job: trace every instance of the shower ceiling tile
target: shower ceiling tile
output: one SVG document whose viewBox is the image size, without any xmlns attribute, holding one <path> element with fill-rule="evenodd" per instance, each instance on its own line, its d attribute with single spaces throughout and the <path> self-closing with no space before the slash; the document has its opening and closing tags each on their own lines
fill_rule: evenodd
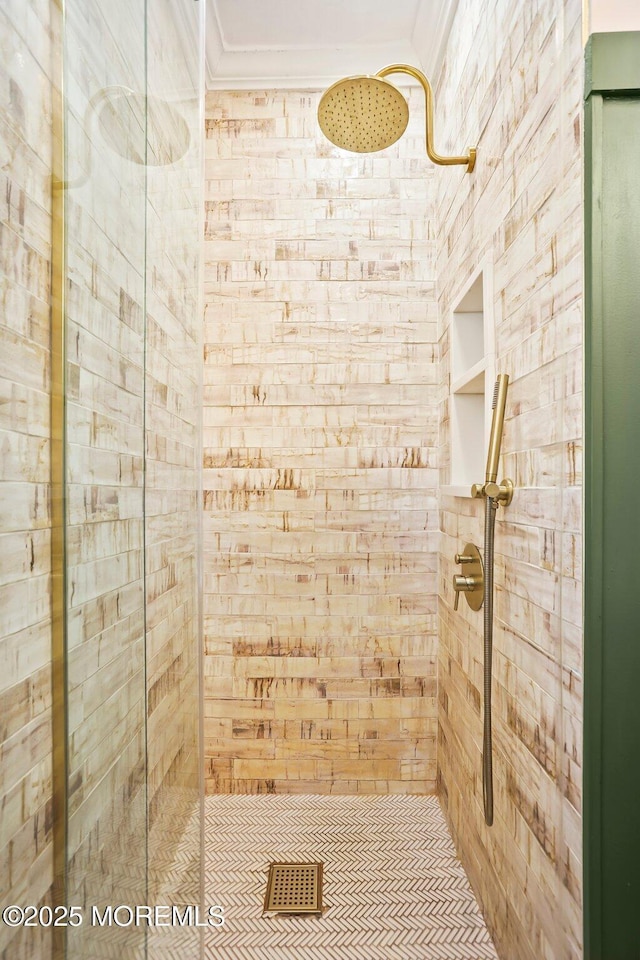
<svg viewBox="0 0 640 960">
<path fill-rule="evenodd" d="M 266 6 L 263 0 L 215 0 L 214 5 L 217 11 L 225 42 L 229 49 L 265 48 L 278 49 L 325 46 L 334 46 L 338 38 L 343 45 L 376 43 L 381 41 L 402 39 L 411 35 L 420 0 L 398 0 L 391 6 L 384 0 L 317 0 L 308 0 L 303 4 L 289 0 L 273 0 Z"/>
<path fill-rule="evenodd" d="M 349 73 L 373 73 L 389 62 L 409 62 L 431 73 L 437 71 L 458 0 L 396 0 L 391 6 L 384 0 L 308 0 L 302 5 L 296 0 L 272 0 L 267 4 L 260 0 L 207 0 L 207 81 L 210 88 L 296 87 L 320 87 Z"/>
</svg>

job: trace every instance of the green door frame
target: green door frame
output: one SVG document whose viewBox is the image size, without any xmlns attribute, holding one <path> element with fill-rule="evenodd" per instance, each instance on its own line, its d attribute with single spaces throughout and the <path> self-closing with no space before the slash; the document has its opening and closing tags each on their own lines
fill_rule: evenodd
<svg viewBox="0 0 640 960">
<path fill-rule="evenodd" d="M 640 547 L 640 183 L 640 32 L 592 35 L 587 46 L 585 86 L 585 495 L 584 804 L 584 923 L 586 960 L 640 960 L 640 584 L 635 583 Z"/>
</svg>

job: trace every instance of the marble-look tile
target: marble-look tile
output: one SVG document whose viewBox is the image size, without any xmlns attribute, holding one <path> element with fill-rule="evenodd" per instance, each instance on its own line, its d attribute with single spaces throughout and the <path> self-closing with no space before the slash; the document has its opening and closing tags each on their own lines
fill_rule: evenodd
<svg viewBox="0 0 640 960">
<path fill-rule="evenodd" d="M 205 957 L 244 960 L 292 960 L 302 955 L 338 960 L 348 955 L 365 956 L 370 960 L 433 960 L 444 957 L 460 960 L 494 960 L 497 956 L 454 848 L 437 798 L 396 796 L 209 796 L 205 802 L 205 900 L 224 905 L 225 925 L 205 933 Z M 323 861 L 323 911 L 321 916 L 277 916 L 261 913 L 269 862 Z"/>
<path fill-rule="evenodd" d="M 318 129 L 315 113 L 319 93 L 289 91 L 211 92 L 207 95 L 205 309 L 205 711 L 212 722 L 206 740 L 208 791 L 420 792 L 434 787 L 435 770 L 434 722 L 436 547 L 437 346 L 433 210 L 436 186 L 417 138 L 424 107 L 414 92 L 413 136 L 375 157 L 335 155 Z"/>
<path fill-rule="evenodd" d="M 52 832 L 51 717 L 50 511 L 49 506 L 50 464 L 49 434 L 51 209 L 50 174 L 52 145 L 50 123 L 52 94 L 51 49 L 59 28 L 54 5 L 38 0 L 7 4 L 0 11 L 0 151 L 2 158 L 0 217 L 0 468 L 0 648 L 0 872 L 3 903 L 50 905 L 53 874 Z M 51 948 L 50 928 L 16 929 L 0 923 L 0 954 L 25 960 L 50 954 Z"/>
<path fill-rule="evenodd" d="M 145 6 L 116 0 L 107 10 L 93 2 L 68 4 L 66 27 L 68 135 L 71 183 L 67 195 L 67 492 L 69 743 L 68 883 L 70 900 L 81 904 L 154 901 L 165 884 L 168 863 L 191 814 L 200 776 L 197 742 L 198 603 L 197 575 L 200 456 L 201 280 L 198 273 L 200 224 L 200 124 L 195 30 L 192 51 L 183 50 L 175 16 L 193 14 L 193 3 L 152 0 Z M 143 117 L 116 132 L 124 138 L 117 151 L 106 146 L 98 124 L 84 125 L 73 119 L 84 116 L 88 98 L 112 84 L 177 102 L 188 134 L 185 157 L 169 165 L 132 162 L 128 155 L 145 156 Z M 70 937 L 70 956 L 101 955 L 102 939 L 87 927 Z M 168 117 L 160 130 L 148 127 L 160 156 L 170 152 L 177 128 Z M 122 955 L 133 955 L 143 938 L 135 929 L 121 938 Z M 76 180 L 84 163 L 87 183 Z"/>
<path fill-rule="evenodd" d="M 442 137 L 478 143 L 478 167 L 470 178 L 443 174 L 438 197 L 437 275 L 440 293 L 441 405 L 442 413 L 439 454 L 440 480 L 449 483 L 450 436 L 447 410 L 450 308 L 464 280 L 488 254 L 493 259 L 497 371 L 510 374 L 501 473 L 512 477 L 517 485 L 512 505 L 500 513 L 497 524 L 493 700 L 495 822 L 490 830 L 483 823 L 481 769 L 482 615 L 452 610 L 453 555 L 469 540 L 482 544 L 483 520 L 479 503 L 441 496 L 438 779 L 446 814 L 500 954 L 513 960 L 566 960 L 581 957 L 581 691 L 582 651 L 581 568 L 582 284 L 580 271 L 582 238 L 580 128 L 582 47 L 575 2 L 549 0 L 530 6 L 463 1 L 458 8 L 437 88 L 436 102 L 445 102 Z"/>
</svg>

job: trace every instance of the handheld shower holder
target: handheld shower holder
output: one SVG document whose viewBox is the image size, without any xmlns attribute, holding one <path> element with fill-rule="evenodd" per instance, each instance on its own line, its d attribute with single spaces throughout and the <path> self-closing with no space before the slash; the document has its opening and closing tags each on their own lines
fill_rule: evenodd
<svg viewBox="0 0 640 960">
<path fill-rule="evenodd" d="M 497 504 L 506 507 L 510 505 L 512 501 L 514 492 L 514 484 L 511 479 L 505 478 L 499 483 L 488 481 L 482 484 L 473 484 L 471 491 L 471 496 L 476 499 L 481 499 L 486 497 L 490 497 L 497 501 Z"/>
</svg>

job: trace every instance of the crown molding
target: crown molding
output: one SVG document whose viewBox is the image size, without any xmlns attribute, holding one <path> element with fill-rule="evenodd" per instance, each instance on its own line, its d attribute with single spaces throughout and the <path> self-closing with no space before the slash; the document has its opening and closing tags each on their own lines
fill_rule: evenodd
<svg viewBox="0 0 640 960">
<path fill-rule="evenodd" d="M 208 88 L 213 88 L 217 71 L 224 48 L 217 12 L 214 0 L 206 0 L 207 4 L 206 9 L 206 17 L 205 40 L 206 84 Z"/>
<path fill-rule="evenodd" d="M 277 90 L 324 91 L 332 84 L 337 82 L 344 77 L 338 73 L 334 75 L 310 76 L 258 76 L 250 78 L 232 78 L 218 77 L 207 81 L 207 91 L 224 90 L 243 90 L 254 91 Z M 418 82 L 408 77 L 405 81 L 401 82 L 394 80 L 394 85 L 400 89 L 419 88 Z"/>
<path fill-rule="evenodd" d="M 422 62 L 426 67 L 426 71 L 431 81 L 435 83 L 443 63 L 447 43 L 455 15 L 459 5 L 459 0 L 441 0 L 435 25 L 430 0 L 422 0 L 417 14 L 412 37 L 412 42 Z"/>
<path fill-rule="evenodd" d="M 373 74 L 389 63 L 400 62 L 416 63 L 418 58 L 415 50 L 409 40 L 396 43 L 354 47 L 276 51 L 271 50 L 234 52 L 222 51 L 219 55 L 214 73 L 208 61 L 207 83 L 208 89 L 293 88 L 320 88 L 345 76 L 360 74 Z"/>
</svg>

